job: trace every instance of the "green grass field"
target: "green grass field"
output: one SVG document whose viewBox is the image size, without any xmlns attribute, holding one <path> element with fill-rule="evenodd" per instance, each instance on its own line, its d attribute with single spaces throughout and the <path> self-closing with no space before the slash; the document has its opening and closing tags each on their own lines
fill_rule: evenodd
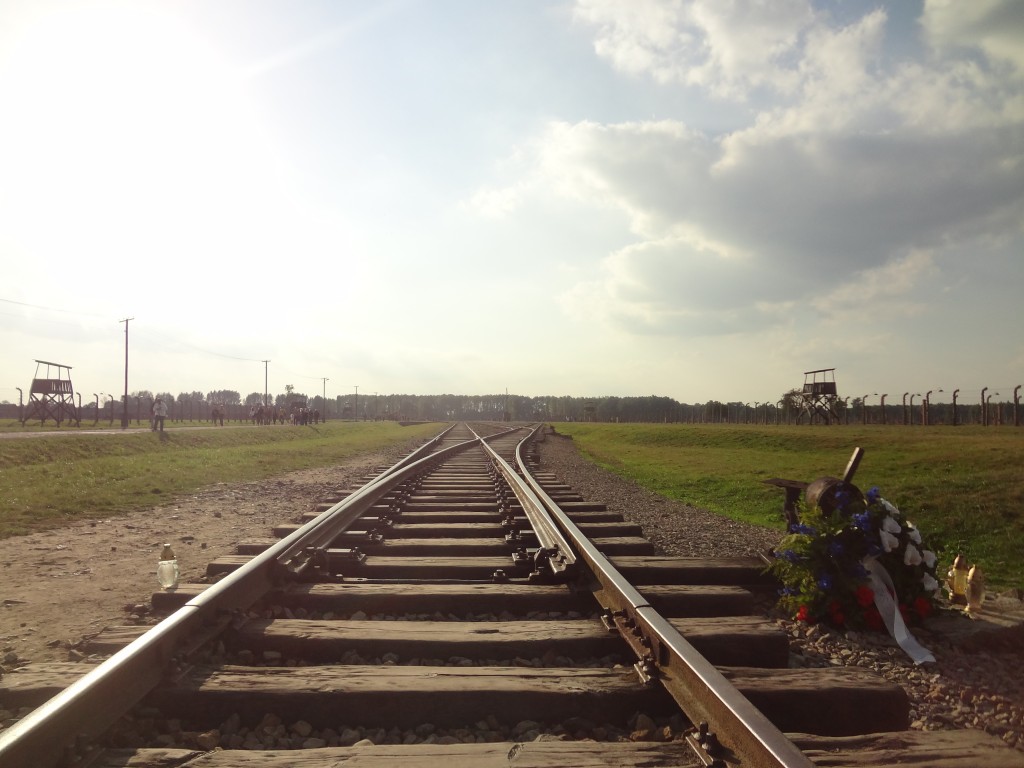
<svg viewBox="0 0 1024 768">
<path fill-rule="evenodd" d="M 666 425 L 556 423 L 558 433 L 572 436 L 577 446 L 596 463 L 665 496 L 735 518 L 784 530 L 781 514 L 783 491 L 761 482 L 772 477 L 809 481 L 824 476 L 841 476 L 855 447 L 863 447 L 866 453 L 853 482 L 865 491 L 873 485 L 923 530 L 926 540 L 948 563 L 958 550 L 980 564 L 993 588 L 1024 588 L 1024 428 L 920 428 L 868 426 L 810 427 L 735 425 Z"/>
<path fill-rule="evenodd" d="M 854 482 L 864 489 L 875 485 L 925 532 L 926 541 L 948 559 L 959 550 L 982 565 L 992 586 L 1024 588 L 1024 430 L 1009 428 L 802 427 L 734 425 L 557 424 L 558 433 L 571 435 L 581 450 L 598 464 L 666 496 L 734 518 L 782 529 L 782 491 L 761 482 L 771 476 L 808 481 L 825 475 L 840 476 L 855 446 L 867 451 Z M 255 480 L 297 469 L 336 464 L 363 453 L 436 434 L 441 425 L 431 424 L 403 427 L 391 422 L 337 422 L 308 427 L 196 429 L 168 431 L 162 438 L 145 429 L 125 435 L 74 435 L 0 440 L 0 537 L 36 531 L 80 519 L 104 517 L 150 506 L 213 483 Z"/>
<path fill-rule="evenodd" d="M 58 526 L 74 520 L 106 517 L 162 503 L 176 496 L 218 482 L 252 481 L 299 469 L 338 464 L 359 455 L 438 434 L 442 425 L 432 424 L 403 427 L 394 422 L 331 422 L 314 426 L 239 427 L 169 430 L 160 435 L 146 429 L 125 434 L 76 434 L 0 439 L 0 538 Z"/>
</svg>

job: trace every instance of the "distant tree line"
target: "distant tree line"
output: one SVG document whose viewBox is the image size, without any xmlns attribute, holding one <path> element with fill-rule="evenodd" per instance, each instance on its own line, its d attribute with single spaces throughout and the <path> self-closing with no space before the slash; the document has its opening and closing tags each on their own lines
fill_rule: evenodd
<svg viewBox="0 0 1024 768">
<path fill-rule="evenodd" d="M 810 423 L 800 389 L 788 390 L 775 401 L 751 402 L 709 400 L 702 403 L 683 403 L 672 398 L 656 395 L 632 397 L 523 396 L 510 394 L 469 395 L 349 394 L 329 398 L 298 392 L 293 385 L 286 385 L 284 393 L 268 394 L 265 401 L 287 411 L 299 405 L 317 410 L 328 419 L 423 421 L 559 421 L 598 422 L 795 424 Z M 864 397 L 836 398 L 834 424 L 885 424 L 926 425 L 957 424 L 1020 425 L 1019 387 L 1013 391 L 1013 400 L 993 401 L 991 393 L 976 402 L 932 402 L 915 393 L 894 403 L 868 403 Z M 170 421 L 209 421 L 214 404 L 223 406 L 227 420 L 246 421 L 253 406 L 265 403 L 263 392 L 252 392 L 244 397 L 237 390 L 221 390 L 172 393 L 137 390 L 128 397 L 128 417 L 137 421 L 148 420 L 155 397 L 161 397 L 168 406 Z M 122 398 L 104 394 L 93 401 L 79 402 L 82 422 L 121 419 Z M 1 403 L 0 415 L 18 419 L 17 405 Z"/>
</svg>

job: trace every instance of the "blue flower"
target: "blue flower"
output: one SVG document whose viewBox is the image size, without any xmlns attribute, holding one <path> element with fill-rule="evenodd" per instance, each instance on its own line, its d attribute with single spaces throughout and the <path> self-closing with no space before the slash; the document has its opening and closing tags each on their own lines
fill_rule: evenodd
<svg viewBox="0 0 1024 768">
<path fill-rule="evenodd" d="M 778 556 L 792 563 L 796 563 L 801 561 L 805 558 L 793 550 L 786 549 L 781 552 Z"/>
<path fill-rule="evenodd" d="M 841 558 L 845 553 L 845 547 L 841 540 L 835 539 L 829 543 L 828 550 L 830 555 L 834 558 Z"/>
<path fill-rule="evenodd" d="M 867 494 L 867 499 L 868 503 L 873 503 L 877 502 L 880 498 L 880 489 L 876 486 L 872 486 L 869 490 Z"/>
<path fill-rule="evenodd" d="M 789 529 L 791 533 L 800 534 L 811 536 L 816 536 L 817 532 L 815 528 L 802 524 L 791 524 Z"/>
<path fill-rule="evenodd" d="M 853 525 L 859 529 L 866 532 L 872 530 L 872 521 L 871 514 L 866 511 L 853 516 Z"/>
<path fill-rule="evenodd" d="M 840 510 L 845 510 L 845 508 L 848 504 L 850 500 L 850 496 L 847 490 L 843 489 L 837 489 L 834 494 L 834 499 L 836 503 L 836 507 Z"/>
<path fill-rule="evenodd" d="M 817 582 L 818 586 L 823 590 L 827 591 L 831 590 L 833 583 L 831 575 L 827 573 L 823 573 L 818 577 Z"/>
<path fill-rule="evenodd" d="M 796 590 L 790 587 L 784 587 L 778 590 L 778 594 L 781 596 L 791 596 L 797 594 Z"/>
</svg>

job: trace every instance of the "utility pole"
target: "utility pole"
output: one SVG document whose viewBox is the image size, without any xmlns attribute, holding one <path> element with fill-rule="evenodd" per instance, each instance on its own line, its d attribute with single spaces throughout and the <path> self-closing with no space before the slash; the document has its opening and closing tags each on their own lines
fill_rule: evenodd
<svg viewBox="0 0 1024 768">
<path fill-rule="evenodd" d="M 128 323 L 135 318 L 131 317 L 118 321 L 123 322 L 125 326 L 125 362 L 124 385 L 123 401 L 122 424 L 122 429 L 126 429 L 129 423 L 128 408 Z"/>
<path fill-rule="evenodd" d="M 359 385 L 354 385 L 355 392 L 354 401 L 353 418 L 358 421 L 358 391 Z"/>
<path fill-rule="evenodd" d="M 268 365 L 271 360 L 262 360 L 265 366 L 265 382 L 264 403 L 263 401 L 264 406 L 268 406 Z"/>
<path fill-rule="evenodd" d="M 324 407 L 323 420 L 326 421 L 327 419 L 327 412 L 328 408 L 326 398 L 326 382 L 330 379 L 326 377 L 322 377 L 323 387 L 323 401 Z"/>
</svg>

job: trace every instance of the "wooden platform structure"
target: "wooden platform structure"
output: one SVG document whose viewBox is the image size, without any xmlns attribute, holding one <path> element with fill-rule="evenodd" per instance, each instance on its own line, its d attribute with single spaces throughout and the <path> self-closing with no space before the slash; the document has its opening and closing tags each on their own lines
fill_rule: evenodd
<svg viewBox="0 0 1024 768">
<path fill-rule="evenodd" d="M 74 391 L 70 376 L 71 366 L 36 359 L 36 371 L 30 389 L 29 403 L 22 420 L 22 425 L 33 419 L 39 419 L 41 427 L 49 417 L 59 426 L 65 421 L 73 422 L 76 426 L 80 426 L 80 417 L 74 401 Z M 45 376 L 40 376 L 41 366 L 45 366 Z M 56 378 L 53 378 L 51 369 L 56 369 Z"/>
<path fill-rule="evenodd" d="M 835 380 L 835 368 L 830 368 L 804 372 L 805 379 L 801 392 L 801 410 L 798 418 L 801 422 L 806 414 L 810 424 L 819 423 L 831 424 L 839 422 L 837 386 Z"/>
</svg>

